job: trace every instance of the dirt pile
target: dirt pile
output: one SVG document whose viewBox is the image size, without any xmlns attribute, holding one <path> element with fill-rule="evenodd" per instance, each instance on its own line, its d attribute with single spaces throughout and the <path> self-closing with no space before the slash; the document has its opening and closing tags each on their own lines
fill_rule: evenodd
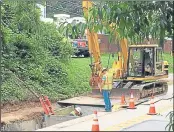
<svg viewBox="0 0 174 132">
<path fill-rule="evenodd" d="M 43 113 L 43 109 L 40 103 L 41 102 L 20 102 L 22 103 L 14 104 L 7 104 L 1 107 L 1 123 L 6 124 L 10 122 L 13 122 L 19 120 L 29 120 L 38 118 Z M 52 103 L 53 109 L 56 109 L 56 103 Z"/>
</svg>

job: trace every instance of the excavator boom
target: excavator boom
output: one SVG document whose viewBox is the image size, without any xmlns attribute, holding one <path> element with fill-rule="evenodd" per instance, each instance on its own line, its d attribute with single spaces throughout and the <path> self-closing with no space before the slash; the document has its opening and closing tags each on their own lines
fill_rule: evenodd
<svg viewBox="0 0 174 132">
<path fill-rule="evenodd" d="M 94 58 L 94 62 L 91 66 L 92 71 L 92 75 L 90 81 L 90 85 L 95 88 L 97 87 L 100 80 L 101 72 L 102 68 L 101 61 L 101 57 L 97 33 L 91 32 L 90 33 L 89 29 L 86 29 L 86 35 L 88 40 L 89 52 L 91 56 L 92 57 Z M 122 77 L 124 72 L 126 72 L 127 68 L 128 50 L 127 44 L 127 40 L 126 39 L 122 39 L 120 42 L 121 53 L 120 51 L 119 56 L 119 60 L 114 62 L 112 67 L 112 71 L 116 73 L 114 77 L 116 78 L 120 78 Z M 93 4 L 91 1 L 87 1 L 85 0 L 81 2 L 83 3 L 82 4 L 84 13 L 86 19 L 88 19 L 88 12 L 89 8 L 91 8 Z M 113 30 L 112 26 L 116 24 L 111 24 L 110 26 L 110 30 Z M 115 35 L 117 34 L 116 32 Z"/>
<path fill-rule="evenodd" d="M 99 46 L 97 33 L 91 32 L 90 33 L 89 29 L 86 29 L 86 35 L 88 40 L 89 52 L 92 56 L 94 58 L 94 62 L 96 63 L 100 62 L 100 51 Z M 88 11 L 91 6 L 92 8 L 92 2 L 90 1 L 86 1 L 86 0 L 82 2 L 83 9 L 85 17 L 88 18 Z"/>
<path fill-rule="evenodd" d="M 86 29 L 86 34 L 88 41 L 89 52 L 92 58 L 94 58 L 94 63 L 90 65 L 92 72 L 92 74 L 90 80 L 90 85 L 93 87 L 98 86 L 98 84 L 100 80 L 100 72 L 102 67 L 101 64 L 101 59 L 100 50 L 99 46 L 98 37 L 97 33 L 93 32 L 90 32 L 89 29 Z M 89 8 L 91 8 L 93 4 L 91 3 L 93 2 L 89 1 L 83 0 L 82 3 L 84 14 L 86 19 L 87 18 L 88 20 L 88 12 Z"/>
</svg>

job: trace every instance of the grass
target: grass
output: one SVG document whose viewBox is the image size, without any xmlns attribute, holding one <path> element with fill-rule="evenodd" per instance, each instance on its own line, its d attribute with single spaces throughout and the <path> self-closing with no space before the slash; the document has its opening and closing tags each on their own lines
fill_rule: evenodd
<svg viewBox="0 0 174 132">
<path fill-rule="evenodd" d="M 83 91 L 90 91 L 91 89 L 89 85 L 89 81 L 91 73 L 91 70 L 89 65 L 90 63 L 90 58 L 72 58 L 71 61 L 67 67 L 68 74 L 69 80 L 73 81 L 72 86 L 71 85 L 72 89 L 70 90 L 75 91 L 75 94 L 80 94 L 85 92 Z M 108 63 L 109 54 L 105 54 L 101 56 L 103 67 L 106 67 Z M 111 59 L 110 66 L 112 65 L 113 59 Z"/>
<path fill-rule="evenodd" d="M 173 58 L 174 60 L 173 55 L 172 57 L 170 53 L 164 53 L 163 56 L 163 60 L 167 61 L 169 64 L 169 73 L 173 73 L 173 67 L 174 69 L 173 62 Z"/>
<path fill-rule="evenodd" d="M 89 65 L 91 63 L 90 58 L 72 58 L 70 63 L 69 66 L 69 70 L 71 73 L 72 74 L 75 76 L 79 76 L 79 75 L 84 77 L 88 77 L 88 79 L 91 72 Z M 102 65 L 103 67 L 107 67 L 108 64 L 109 54 L 103 54 L 101 57 Z M 113 61 L 114 63 L 114 57 L 113 59 L 111 55 L 110 57 L 109 65 L 111 68 Z"/>
</svg>

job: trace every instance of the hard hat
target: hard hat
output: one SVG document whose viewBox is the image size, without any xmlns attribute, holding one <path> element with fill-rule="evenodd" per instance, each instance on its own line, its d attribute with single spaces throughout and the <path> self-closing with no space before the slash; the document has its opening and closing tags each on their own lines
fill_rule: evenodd
<svg viewBox="0 0 174 132">
<path fill-rule="evenodd" d="M 79 115 L 81 113 L 81 109 L 82 108 L 78 107 L 74 109 L 79 112 Z"/>
<path fill-rule="evenodd" d="M 107 71 L 107 68 L 103 68 L 102 71 L 103 73 L 103 71 Z"/>
</svg>

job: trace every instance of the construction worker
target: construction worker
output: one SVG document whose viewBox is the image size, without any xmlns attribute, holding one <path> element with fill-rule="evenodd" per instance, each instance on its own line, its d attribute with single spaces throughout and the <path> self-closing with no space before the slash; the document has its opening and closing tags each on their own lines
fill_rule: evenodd
<svg viewBox="0 0 174 132">
<path fill-rule="evenodd" d="M 71 116 L 81 116 L 82 114 L 81 109 L 82 108 L 78 107 L 74 109 L 75 110 L 71 112 L 70 115 Z"/>
<path fill-rule="evenodd" d="M 151 75 L 152 72 L 151 63 L 148 63 L 145 67 L 145 75 L 147 76 Z"/>
<path fill-rule="evenodd" d="M 105 67 L 102 71 L 103 76 L 102 79 L 101 85 L 99 86 L 100 90 L 100 93 L 101 91 L 104 99 L 105 105 L 105 111 L 107 112 L 111 112 L 111 104 L 110 99 L 109 95 L 110 97 L 110 92 L 112 88 L 113 78 L 113 73 L 112 71 L 108 71 Z"/>
</svg>

